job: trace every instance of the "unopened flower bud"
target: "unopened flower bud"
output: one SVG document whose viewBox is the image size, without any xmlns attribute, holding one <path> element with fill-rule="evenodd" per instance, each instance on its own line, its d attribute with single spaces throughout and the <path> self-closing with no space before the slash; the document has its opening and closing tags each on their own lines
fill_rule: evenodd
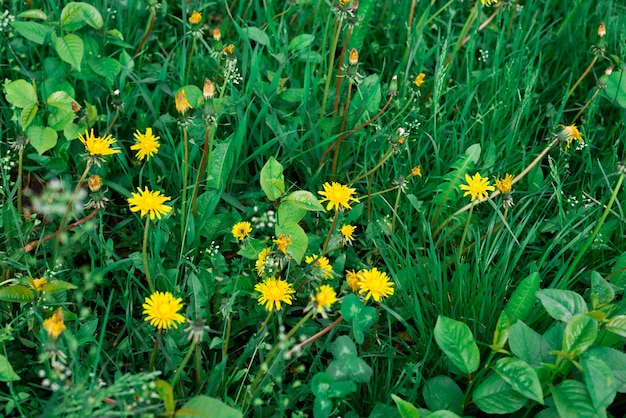
<svg viewBox="0 0 626 418">
<path fill-rule="evenodd" d="M 88 178 L 88 186 L 91 192 L 97 192 L 102 186 L 102 180 L 100 176 L 98 175 L 93 175 Z"/>
<path fill-rule="evenodd" d="M 214 97 L 215 92 L 215 88 L 213 83 L 207 78 L 205 78 L 203 89 L 203 95 L 205 99 L 210 99 Z"/>
<path fill-rule="evenodd" d="M 349 64 L 353 66 L 357 65 L 358 64 L 359 56 L 358 52 L 356 48 L 352 48 L 349 54 Z"/>
<path fill-rule="evenodd" d="M 606 27 L 603 21 L 599 25 L 597 34 L 598 34 L 599 37 L 602 38 L 606 35 Z"/>
<path fill-rule="evenodd" d="M 396 95 L 398 90 L 397 77 L 398 76 L 394 75 L 390 83 L 388 93 L 390 96 L 394 96 Z"/>
<path fill-rule="evenodd" d="M 212 36 L 215 41 L 220 41 L 221 39 L 221 31 L 219 27 L 216 27 L 212 29 Z"/>
</svg>

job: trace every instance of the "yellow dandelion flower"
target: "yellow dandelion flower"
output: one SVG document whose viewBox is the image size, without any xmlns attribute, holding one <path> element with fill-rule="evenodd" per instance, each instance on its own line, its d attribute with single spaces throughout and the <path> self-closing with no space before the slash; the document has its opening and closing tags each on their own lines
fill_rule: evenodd
<svg viewBox="0 0 626 418">
<path fill-rule="evenodd" d="M 482 178 L 480 173 L 476 173 L 473 178 L 466 173 L 465 178 L 467 183 L 460 186 L 460 190 L 465 190 L 464 197 L 470 195 L 471 195 L 472 202 L 477 199 L 479 200 L 487 197 L 489 191 L 493 191 L 496 189 L 489 184 L 488 178 Z"/>
<path fill-rule="evenodd" d="M 495 183 L 496 187 L 502 194 L 507 195 L 505 194 L 510 194 L 512 189 L 512 181 L 514 178 L 514 176 L 508 173 L 506 173 L 505 177 L 501 179 L 497 178 L 495 179 Z"/>
<path fill-rule="evenodd" d="M 340 232 L 345 242 L 350 243 L 351 243 L 354 238 L 354 236 L 353 235 L 356 229 L 356 226 L 348 225 L 344 225 L 340 228 Z"/>
<path fill-rule="evenodd" d="M 235 50 L 235 48 L 233 44 L 231 44 L 224 46 L 221 50 L 229 55 L 233 55 Z"/>
<path fill-rule="evenodd" d="M 485 6 L 483 5 L 491 6 L 493 4 L 497 4 L 498 2 L 498 0 L 481 0 L 482 5 Z"/>
<path fill-rule="evenodd" d="M 339 0 L 339 4 L 342 8 L 347 6 L 350 2 L 350 0 Z"/>
<path fill-rule="evenodd" d="M 371 297 L 378 303 L 383 297 L 387 297 L 394 294 L 394 286 L 385 272 L 381 272 L 376 268 L 368 270 L 362 270 L 358 273 L 359 277 L 358 285 L 359 287 L 359 293 L 366 293 L 365 300 L 367 300 Z"/>
<path fill-rule="evenodd" d="M 414 83 L 416 87 L 420 87 L 423 83 L 425 79 L 425 73 L 419 73 L 416 77 L 414 81 Z"/>
<path fill-rule="evenodd" d="M 47 279 L 46 277 L 43 277 L 39 278 L 28 278 L 28 281 L 32 289 L 39 293 L 43 290 L 43 288 L 47 283 Z"/>
<path fill-rule="evenodd" d="M 195 10 L 194 10 L 188 20 L 192 24 L 199 24 L 202 18 L 202 14 Z"/>
<path fill-rule="evenodd" d="M 292 289 L 292 285 L 279 278 L 269 277 L 262 282 L 255 285 L 255 290 L 260 293 L 258 300 L 259 305 L 264 306 L 267 310 L 271 312 L 275 309 L 280 312 L 281 308 L 281 302 L 290 305 L 292 304 L 292 294 L 296 292 Z"/>
<path fill-rule="evenodd" d="M 355 193 L 355 188 L 350 188 L 337 182 L 333 182 L 330 184 L 327 182 L 323 184 L 324 191 L 318 191 L 318 193 L 325 198 L 320 200 L 320 203 L 328 201 L 327 210 L 335 208 L 338 210 L 343 210 L 344 208 L 351 209 L 350 200 L 359 203 L 359 200 L 351 196 Z"/>
<path fill-rule="evenodd" d="M 331 305 L 337 301 L 336 291 L 329 285 L 322 285 L 318 290 L 315 296 L 310 298 L 315 304 L 317 308 L 317 313 L 322 313 L 325 309 L 330 308 Z"/>
<path fill-rule="evenodd" d="M 329 261 L 327 257 L 324 256 L 320 257 L 314 253 L 313 255 L 304 257 L 307 264 L 313 264 L 314 267 L 313 272 L 321 272 L 323 278 L 327 279 L 333 277 L 332 268 Z"/>
<path fill-rule="evenodd" d="M 111 145 L 117 141 L 110 134 L 103 138 L 97 137 L 93 134 L 93 129 L 88 132 L 86 131 L 84 136 L 79 134 L 78 138 L 85 147 L 86 152 L 92 156 L 99 157 L 118 153 L 122 152 L 119 149 L 111 148 Z"/>
<path fill-rule="evenodd" d="M 271 250 L 271 248 L 264 248 L 259 254 L 255 263 L 255 268 L 259 277 L 262 277 L 265 269 L 265 266 L 266 262 Z"/>
<path fill-rule="evenodd" d="M 174 298 L 171 292 L 162 292 L 156 291 L 151 296 L 147 297 L 142 305 L 144 309 L 143 314 L 147 315 L 144 321 L 149 321 L 151 325 L 160 330 L 162 329 L 177 328 L 178 324 L 184 322 L 185 318 L 180 314 L 178 312 L 183 306 L 181 298 Z"/>
<path fill-rule="evenodd" d="M 63 311 L 60 306 L 57 311 L 49 318 L 44 321 L 42 327 L 47 331 L 48 335 L 54 339 L 58 338 L 58 337 L 66 327 L 64 323 L 64 316 Z"/>
<path fill-rule="evenodd" d="M 152 220 L 156 217 L 161 220 L 161 215 L 167 215 L 172 209 L 172 207 L 165 205 L 164 202 L 171 200 L 169 196 L 162 195 L 160 191 L 149 191 L 146 186 L 144 191 L 137 187 L 138 193 L 131 193 L 132 197 L 127 199 L 131 211 L 134 212 L 140 211 L 140 218 L 148 214 L 151 220 Z"/>
<path fill-rule="evenodd" d="M 411 169 L 411 176 L 417 176 L 422 177 L 422 175 L 421 166 L 416 166 Z"/>
<path fill-rule="evenodd" d="M 575 125 L 563 126 L 565 125 L 558 125 L 563 128 L 556 134 L 559 140 L 567 143 L 567 148 L 569 148 L 571 144 L 574 139 L 578 141 L 582 144 L 585 144 L 581 133 Z"/>
<path fill-rule="evenodd" d="M 349 287 L 351 291 L 356 292 L 360 289 L 358 284 L 360 280 L 360 277 L 359 272 L 355 272 L 354 270 L 347 270 L 346 273 L 345 277 Z"/>
<path fill-rule="evenodd" d="M 176 109 L 178 112 L 184 115 L 187 111 L 188 109 L 192 108 L 192 107 L 188 101 L 186 95 L 183 88 L 177 94 L 175 99 L 175 103 Z"/>
<path fill-rule="evenodd" d="M 102 178 L 98 175 L 91 175 L 88 179 L 88 186 L 91 192 L 96 192 L 100 190 L 102 186 Z"/>
<path fill-rule="evenodd" d="M 356 48 L 352 48 L 349 54 L 349 64 L 352 66 L 354 66 L 358 64 L 359 56 L 358 52 Z"/>
<path fill-rule="evenodd" d="M 242 241 L 252 232 L 252 228 L 250 222 L 244 221 L 235 224 L 232 229 L 232 235 L 237 239 L 241 241 Z"/>
<path fill-rule="evenodd" d="M 146 159 L 147 160 L 151 158 L 158 153 L 160 145 L 159 141 L 160 137 L 153 135 L 152 128 L 146 128 L 145 134 L 142 134 L 138 129 L 134 135 L 137 142 L 129 148 L 132 150 L 137 150 L 136 158 L 140 160 Z"/>
<path fill-rule="evenodd" d="M 277 249 L 283 253 L 286 254 L 289 246 L 292 242 L 290 236 L 291 235 L 285 235 L 281 233 L 278 239 L 273 240 L 274 243 L 276 243 Z"/>
<path fill-rule="evenodd" d="M 203 89 L 203 96 L 205 99 L 210 99 L 214 97 L 215 93 L 215 87 L 211 80 L 207 78 L 206 77 L 204 82 Z"/>
</svg>

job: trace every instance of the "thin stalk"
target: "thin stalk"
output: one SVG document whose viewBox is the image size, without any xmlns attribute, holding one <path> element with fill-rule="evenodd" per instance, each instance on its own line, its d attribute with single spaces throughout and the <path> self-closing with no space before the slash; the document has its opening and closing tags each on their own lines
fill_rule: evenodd
<svg viewBox="0 0 626 418">
<path fill-rule="evenodd" d="M 578 119 L 587 108 L 595 99 L 597 97 L 601 90 L 597 88 L 593 95 L 585 104 L 576 115 L 572 121 L 572 125 Z"/>
<path fill-rule="evenodd" d="M 184 84 L 187 84 L 189 78 L 190 70 L 192 65 L 192 61 L 195 49 L 196 39 L 196 37 L 193 37 L 189 55 L 189 59 L 187 63 L 187 69 L 185 75 L 185 79 Z"/>
<path fill-rule="evenodd" d="M 197 214 L 197 199 L 199 191 L 199 187 L 203 173 L 206 167 L 208 162 L 209 150 L 209 137 L 211 129 L 211 125 L 207 125 L 205 133 L 205 139 L 203 149 L 203 153 L 200 168 L 197 175 L 196 182 L 192 199 L 192 211 L 195 217 Z"/>
<path fill-rule="evenodd" d="M 340 128 L 340 132 L 344 131 L 349 111 L 350 102 L 351 100 L 352 83 L 350 80 L 348 87 L 348 91 L 342 121 Z M 337 167 L 339 154 L 342 141 L 344 137 L 342 134 L 337 140 L 335 147 L 335 151 L 332 164 L 331 172 L 331 176 L 334 177 Z"/>
<path fill-rule="evenodd" d="M 320 331 L 310 337 L 299 343 L 289 350 L 287 354 L 288 356 L 300 351 L 303 347 L 324 335 L 337 325 L 343 320 L 343 316 L 340 315 L 334 322 L 330 324 Z"/>
<path fill-rule="evenodd" d="M 457 0 L 450 0 L 432 15 L 429 18 L 425 23 L 424 26 L 428 26 L 435 18 L 445 11 L 448 7 L 449 6 Z M 432 0 L 431 2 L 431 6 L 434 5 L 435 1 L 436 0 Z M 417 25 L 415 26 L 420 26 L 418 25 Z"/>
<path fill-rule="evenodd" d="M 330 86 L 332 73 L 334 65 L 336 50 L 339 36 L 341 32 L 342 21 L 335 18 L 335 25 L 333 25 L 335 32 L 330 52 L 330 57 L 328 70 L 326 78 L 326 82 L 324 92 L 320 114 L 320 118 L 323 118 L 325 115 L 325 108 L 328 97 L 329 90 Z"/>
<path fill-rule="evenodd" d="M 226 335 L 224 340 L 223 353 L 223 359 L 225 359 L 227 355 L 230 337 L 231 331 L 231 319 L 229 315 L 226 319 Z"/>
<path fill-rule="evenodd" d="M 56 259 L 57 252 L 59 244 L 59 240 L 58 238 L 59 234 L 65 230 L 65 228 L 69 214 L 79 191 L 84 181 L 87 176 L 92 165 L 91 160 L 92 159 L 88 159 L 86 165 L 85 169 L 80 178 L 69 200 L 64 214 L 58 229 L 55 235 L 55 242 L 52 254 L 52 260 L 53 266 Z"/>
<path fill-rule="evenodd" d="M 156 357 L 156 353 L 158 346 L 162 329 L 159 328 L 157 332 L 157 333 L 151 354 L 149 362 L 149 371 L 153 371 L 154 369 L 154 364 Z"/>
<path fill-rule="evenodd" d="M 470 221 L 474 206 L 475 206 L 476 200 L 473 200 L 471 205 L 469 211 L 465 226 L 462 235 L 458 251 L 458 262 L 460 263 L 463 250 L 464 243 L 467 233 L 469 227 Z"/>
<path fill-rule="evenodd" d="M 362 174 L 352 181 L 351 180 L 350 184 L 353 184 L 366 177 L 372 174 L 386 162 L 392 154 L 392 152 L 391 147 L 383 156 L 379 162 L 372 169 L 367 172 L 363 174 Z"/>
<path fill-rule="evenodd" d="M 344 42 L 340 56 L 340 59 L 338 71 L 336 79 L 335 94 L 333 109 L 333 116 L 336 116 L 338 110 L 339 104 L 340 92 L 341 86 L 343 79 L 342 75 L 343 73 L 342 67 L 343 67 L 345 55 L 347 48 L 352 32 L 352 27 L 349 27 Z M 339 130 L 343 132 L 343 129 Z"/>
<path fill-rule="evenodd" d="M 591 62 L 584 72 L 568 92 L 567 97 L 568 98 L 570 97 L 578 86 L 588 74 L 595 64 L 598 58 L 598 55 L 596 55 Z"/>
<path fill-rule="evenodd" d="M 23 147 L 20 147 L 18 154 L 18 176 L 17 180 L 18 184 L 17 195 L 17 212 L 20 217 L 22 217 L 22 202 L 23 178 L 22 180 L 23 174 Z"/>
<path fill-rule="evenodd" d="M 182 253 L 185 240 L 186 223 L 187 213 L 187 192 L 189 152 L 187 127 L 186 124 L 183 128 L 183 153 L 184 151 L 183 160 L 182 189 L 181 196 L 182 194 L 181 209 L 181 253 Z"/>
<path fill-rule="evenodd" d="M 579 251 L 576 257 L 571 264 L 561 280 L 561 288 L 564 288 L 578 264 L 597 236 L 607 217 L 611 210 L 611 208 L 615 201 L 622 184 L 624 178 L 624 174 L 620 174 L 619 178 L 607 205 L 592 233 Z"/>
<path fill-rule="evenodd" d="M 391 224 L 391 230 L 394 231 L 395 229 L 395 225 L 397 217 L 397 211 L 399 206 L 400 200 L 402 194 L 402 190 L 400 187 L 396 186 L 398 189 L 395 202 L 394 201 L 393 216 Z"/>
<path fill-rule="evenodd" d="M 191 344 L 190 344 L 189 348 L 182 362 L 177 369 L 176 372 L 171 381 L 170 384 L 171 387 L 174 387 L 178 380 L 183 370 L 187 364 L 197 344 L 193 343 Z"/>
<path fill-rule="evenodd" d="M 150 34 L 153 28 L 155 22 L 156 16 L 156 11 L 152 10 L 148 24 L 148 25 L 142 38 L 134 53 L 134 56 L 138 55 Z"/>
<path fill-rule="evenodd" d="M 116 122 L 119 116 L 119 108 L 117 108 L 116 107 L 114 116 L 113 118 L 105 130 L 101 137 L 106 137 Z"/>
<path fill-rule="evenodd" d="M 195 344 L 195 350 L 196 354 L 195 359 L 196 382 L 197 386 L 199 387 L 201 383 L 201 370 L 200 357 L 200 353 L 199 344 Z"/>
<path fill-rule="evenodd" d="M 329 232 L 326 238 L 322 249 L 322 253 L 325 253 L 331 237 L 335 227 L 338 219 L 339 211 L 335 209 L 335 213 L 330 229 L 329 227 Z"/>
<path fill-rule="evenodd" d="M 142 257 L 145 273 L 149 288 L 150 292 L 153 293 L 155 292 L 155 288 L 151 276 L 149 269 L 147 255 L 147 246 L 148 236 L 149 230 L 150 220 L 149 216 L 146 216 L 146 222 L 144 230 L 142 250 Z"/>
<path fill-rule="evenodd" d="M 27 253 L 31 251 L 38 245 L 42 243 L 46 242 L 55 237 L 62 231 L 56 231 L 53 233 L 49 234 L 42 238 L 34 241 L 32 241 L 24 246 L 24 251 Z M 93 212 L 79 220 L 66 226 L 65 230 L 70 230 L 86 222 L 95 216 L 98 211 L 97 207 Z"/>
</svg>

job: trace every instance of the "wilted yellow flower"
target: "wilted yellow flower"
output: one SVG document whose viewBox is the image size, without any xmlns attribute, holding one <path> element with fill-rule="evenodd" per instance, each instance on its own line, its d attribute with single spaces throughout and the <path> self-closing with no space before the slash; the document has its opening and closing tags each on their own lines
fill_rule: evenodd
<svg viewBox="0 0 626 418">
<path fill-rule="evenodd" d="M 173 297 L 172 293 L 168 292 L 162 292 L 156 291 L 151 296 L 146 298 L 145 303 L 141 305 L 144 309 L 143 314 L 147 315 L 144 321 L 150 321 L 150 325 L 157 327 L 157 329 L 162 329 L 177 328 L 177 323 L 181 323 L 185 321 L 185 318 L 177 312 L 182 308 L 182 299 Z"/>
<path fill-rule="evenodd" d="M 368 300 L 371 296 L 377 303 L 383 298 L 394 294 L 394 289 L 393 284 L 385 272 L 381 272 L 376 268 L 368 270 L 361 270 L 359 273 L 359 279 L 358 283 L 359 289 L 359 293 L 366 293 L 365 300 Z"/>
<path fill-rule="evenodd" d="M 563 126 L 565 125 L 558 125 L 563 128 L 556 134 L 559 140 L 567 143 L 567 148 L 570 148 L 571 143 L 574 139 L 578 141 L 582 144 L 585 144 L 581 133 L 575 125 Z"/>
<path fill-rule="evenodd" d="M 497 178 L 495 180 L 495 184 L 497 189 L 503 194 L 510 194 L 512 187 L 512 181 L 514 178 L 514 176 L 508 173 L 506 173 L 505 177 L 501 179 Z"/>
<path fill-rule="evenodd" d="M 417 166 L 412 168 L 411 173 L 412 176 L 417 176 L 422 177 L 422 175 L 421 166 Z"/>
<path fill-rule="evenodd" d="M 280 312 L 281 308 L 281 302 L 290 305 L 292 304 L 292 294 L 296 292 L 292 289 L 292 285 L 279 278 L 269 277 L 262 282 L 255 285 L 255 290 L 261 293 L 258 298 L 259 305 L 264 306 L 267 310 L 271 312 L 275 309 Z"/>
<path fill-rule="evenodd" d="M 230 55 L 233 55 L 234 53 L 235 48 L 233 44 L 231 44 L 224 46 L 222 49 L 223 52 L 225 52 Z"/>
<path fill-rule="evenodd" d="M 600 38 L 603 38 L 606 34 L 606 27 L 604 22 L 600 22 L 597 33 Z"/>
<path fill-rule="evenodd" d="M 463 196 L 471 195 L 471 200 L 473 201 L 477 199 L 479 200 L 488 196 L 488 191 L 494 191 L 495 189 L 493 186 L 489 185 L 489 181 L 488 178 L 482 178 L 480 173 L 476 173 L 473 178 L 466 173 L 465 177 L 467 184 L 460 185 L 460 189 L 466 191 Z"/>
<path fill-rule="evenodd" d="M 327 279 L 333 277 L 332 268 L 329 261 L 327 257 L 324 256 L 320 257 L 314 253 L 313 255 L 304 257 L 307 264 L 314 264 L 314 272 L 321 272 L 323 278 Z"/>
<path fill-rule="evenodd" d="M 199 24 L 202 18 L 202 14 L 195 10 L 194 10 L 188 20 L 192 24 Z"/>
<path fill-rule="evenodd" d="M 347 270 L 345 276 L 349 287 L 351 291 L 356 292 L 358 291 L 359 287 L 358 283 L 360 279 L 359 272 L 355 272 L 354 270 Z"/>
<path fill-rule="evenodd" d="M 98 175 L 91 175 L 88 179 L 88 186 L 91 192 L 96 192 L 100 190 L 102 186 L 102 178 Z"/>
<path fill-rule="evenodd" d="M 356 226 L 348 225 L 344 225 L 340 228 L 340 232 L 345 242 L 350 243 L 351 243 L 354 238 L 353 236 L 355 229 L 356 231 Z"/>
<path fill-rule="evenodd" d="M 329 285 L 322 285 L 318 290 L 315 296 L 310 298 L 316 304 L 317 313 L 323 313 L 325 309 L 330 308 L 331 305 L 337 301 L 336 293 L 334 289 Z"/>
<path fill-rule="evenodd" d="M 356 48 L 352 48 L 349 54 L 349 64 L 353 66 L 358 64 L 359 56 L 358 52 Z"/>
<path fill-rule="evenodd" d="M 210 99 L 214 97 L 215 91 L 215 87 L 213 83 L 207 78 L 206 77 L 204 82 L 203 89 L 203 96 L 205 99 Z"/>
<path fill-rule="evenodd" d="M 192 108 L 186 97 L 186 95 L 183 88 L 177 93 L 175 101 L 176 110 L 180 113 L 185 114 L 188 109 Z"/>
<path fill-rule="evenodd" d="M 47 283 L 47 279 L 46 277 L 43 277 L 39 278 L 28 278 L 28 281 L 32 289 L 39 293 L 41 292 L 43 288 Z"/>
<path fill-rule="evenodd" d="M 215 41 L 220 41 L 221 39 L 221 31 L 219 27 L 216 27 L 212 29 L 212 36 Z"/>
<path fill-rule="evenodd" d="M 262 277 L 265 270 L 265 266 L 266 262 L 271 250 L 271 248 L 265 248 L 258 254 L 257 259 L 255 263 L 255 268 L 259 277 Z"/>
<path fill-rule="evenodd" d="M 152 132 L 152 128 L 148 127 L 144 135 L 138 129 L 134 134 L 135 140 L 136 138 L 136 143 L 129 148 L 132 150 L 137 150 L 136 156 L 139 160 L 143 160 L 144 158 L 147 160 L 151 158 L 158 153 L 158 150 L 160 146 L 159 139 L 161 138 L 158 136 L 154 136 Z"/>
<path fill-rule="evenodd" d="M 414 84 L 418 87 L 420 87 L 423 83 L 426 75 L 424 74 L 426 73 L 421 73 L 417 75 L 414 81 Z"/>
<path fill-rule="evenodd" d="M 351 209 L 350 201 L 358 202 L 360 201 L 352 196 L 355 192 L 355 188 L 350 188 L 337 182 L 333 182 L 330 184 L 327 182 L 323 184 L 324 191 L 318 191 L 319 194 L 325 197 L 319 201 L 321 202 L 328 201 L 327 210 L 330 210 L 334 208 L 337 210 L 343 210 L 344 208 Z"/>
<path fill-rule="evenodd" d="M 64 323 L 64 316 L 63 311 L 60 306 L 57 311 L 49 318 L 44 321 L 42 327 L 47 331 L 48 335 L 54 339 L 58 338 L 58 337 L 66 327 Z"/>
<path fill-rule="evenodd" d="M 242 241 L 252 232 L 252 228 L 250 222 L 244 221 L 235 224 L 232 229 L 232 235 L 237 239 L 241 241 Z"/>
<path fill-rule="evenodd" d="M 127 199 L 131 211 L 134 212 L 140 211 L 140 217 L 144 217 L 147 213 L 152 221 L 156 217 L 161 220 L 161 215 L 167 215 L 172 209 L 172 207 L 165 205 L 164 202 L 171 200 L 169 196 L 162 195 L 160 191 L 149 191 L 146 186 L 144 191 L 137 187 L 138 193 L 131 193 L 132 197 Z"/>
<path fill-rule="evenodd" d="M 287 254 L 287 250 L 289 245 L 291 245 L 292 241 L 291 240 L 290 235 L 285 235 L 281 233 L 278 239 L 273 240 L 273 241 L 276 245 L 278 250 L 285 254 Z"/>
<path fill-rule="evenodd" d="M 110 134 L 103 138 L 97 137 L 93 134 L 93 129 L 89 132 L 85 132 L 84 136 L 79 134 L 78 138 L 85 147 L 86 152 L 90 154 L 90 156 L 95 157 L 99 157 L 114 154 L 122 152 L 118 149 L 111 148 L 111 145 L 117 141 Z"/>
</svg>

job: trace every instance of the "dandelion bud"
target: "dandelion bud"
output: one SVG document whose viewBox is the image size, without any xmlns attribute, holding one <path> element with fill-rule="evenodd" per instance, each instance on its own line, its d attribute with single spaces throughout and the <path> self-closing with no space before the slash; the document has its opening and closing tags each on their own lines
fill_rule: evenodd
<svg viewBox="0 0 626 418">
<path fill-rule="evenodd" d="M 607 85 L 609 80 L 609 76 L 612 74 L 613 66 L 614 65 L 611 65 L 605 70 L 603 75 L 599 77 L 597 84 L 597 88 L 602 89 L 606 88 L 606 84 Z"/>
<path fill-rule="evenodd" d="M 202 14 L 194 10 L 192 14 L 188 19 L 190 23 L 195 25 L 196 24 L 200 23 L 200 22 L 202 18 Z"/>
<path fill-rule="evenodd" d="M 207 78 L 205 78 L 203 89 L 203 95 L 205 99 L 210 99 L 214 97 L 215 92 L 215 88 L 213 83 Z"/>
<path fill-rule="evenodd" d="M 349 64 L 353 66 L 357 65 L 358 63 L 359 55 L 357 50 L 355 49 L 357 48 L 352 48 L 349 54 Z"/>
<path fill-rule="evenodd" d="M 390 96 L 394 96 L 396 95 L 398 90 L 397 77 L 398 76 L 394 75 L 390 83 L 388 93 Z"/>
<path fill-rule="evenodd" d="M 220 41 L 221 39 L 221 31 L 219 27 L 216 27 L 212 29 L 212 36 L 215 41 Z"/>
<path fill-rule="evenodd" d="M 359 4 L 358 5 L 358 0 L 353 0 L 352 6 L 352 10 L 354 14 L 356 14 L 358 10 Z"/>
<path fill-rule="evenodd" d="M 603 21 L 599 25 L 597 35 L 598 33 L 598 37 L 603 38 L 606 34 L 606 27 Z"/>
<path fill-rule="evenodd" d="M 610 76 L 612 73 L 613 69 L 613 65 L 608 66 L 604 73 L 605 75 Z"/>
<path fill-rule="evenodd" d="M 102 186 L 102 180 L 100 176 L 98 175 L 93 175 L 88 178 L 88 186 L 91 192 L 96 192 L 100 190 Z"/>
<path fill-rule="evenodd" d="M 75 113 L 76 113 L 81 109 L 80 105 L 76 102 L 71 102 L 72 111 Z"/>
</svg>

